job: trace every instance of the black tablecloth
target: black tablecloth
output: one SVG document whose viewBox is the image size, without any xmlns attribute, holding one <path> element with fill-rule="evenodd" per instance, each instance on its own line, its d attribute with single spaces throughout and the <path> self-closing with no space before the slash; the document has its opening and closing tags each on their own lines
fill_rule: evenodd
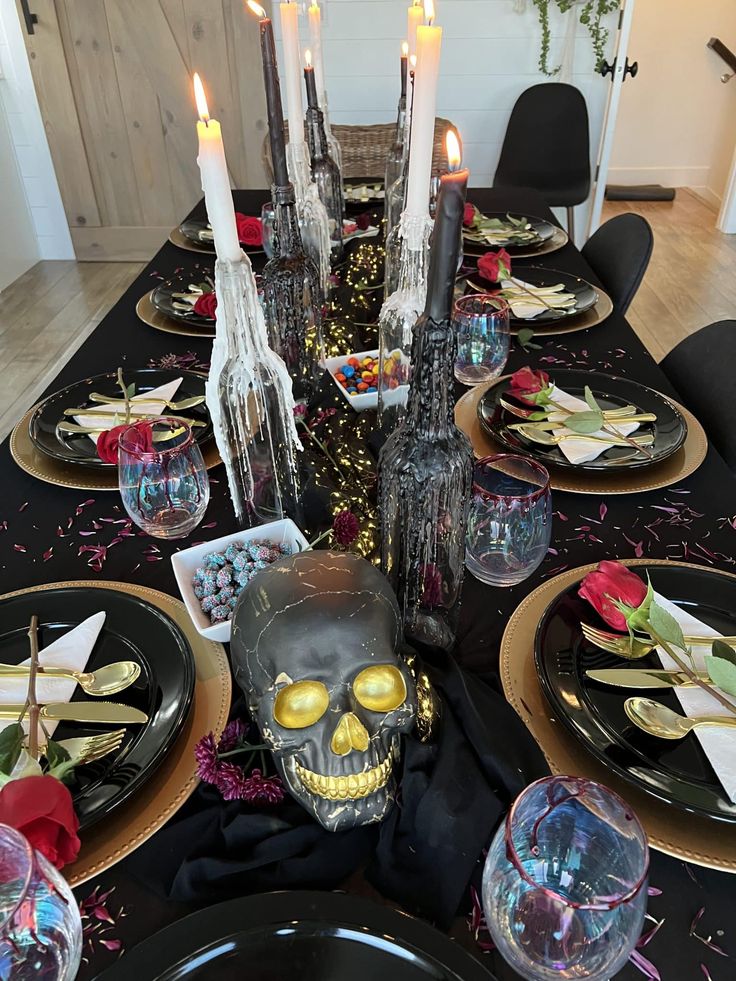
<svg viewBox="0 0 736 981">
<path fill-rule="evenodd" d="M 498 645 L 509 616 L 524 597 L 543 580 L 565 569 L 604 558 L 641 556 L 684 560 L 730 570 L 736 561 L 736 479 L 712 449 L 700 469 L 678 486 L 646 494 L 601 497 L 554 492 L 553 548 L 538 571 L 524 583 L 509 589 L 491 589 L 468 575 L 464 585 L 459 642 L 461 664 L 497 687 Z M 12 461 L 7 440 L 0 448 L 0 590 L 4 592 L 40 583 L 79 579 L 127 580 L 178 595 L 168 556 L 179 546 L 138 535 L 113 544 L 116 526 L 99 518 L 120 518 L 123 513 L 117 493 L 81 492 L 43 484 L 21 471 Z M 734 976 L 733 966 L 687 933 L 695 913 L 706 906 L 697 930 L 736 955 L 736 941 L 716 933 L 730 925 L 736 912 L 736 881 L 726 874 L 686 866 L 681 862 L 653 852 L 651 884 L 663 892 L 650 900 L 650 914 L 667 921 L 645 951 L 666 979 L 702 979 L 701 962 L 707 964 L 715 981 Z M 211 260 L 166 244 L 47 388 L 48 393 L 83 377 L 114 369 L 165 365 L 197 367 L 208 363 L 212 342 L 162 333 L 138 321 L 134 308 L 141 295 L 178 269 L 191 270 L 197 262 L 211 268 Z M 614 314 L 602 325 L 587 331 L 548 339 L 541 350 L 526 353 L 514 345 L 508 367 L 535 363 L 553 373 L 556 366 L 620 373 L 672 395 L 677 395 L 623 317 Z M 99 920 L 105 927 L 79 977 L 91 978 L 119 953 L 117 941 L 128 947 L 182 914 L 186 908 L 163 902 L 128 873 L 125 860 L 77 892 L 80 900 L 115 887 L 105 904 L 116 923 Z M 550 213 L 536 192 L 520 189 L 475 189 L 468 197 L 484 210 L 547 217 Z M 202 528 L 213 538 L 236 530 L 222 467 L 211 473 L 212 497 Z M 543 259 L 543 264 L 597 281 L 579 252 L 571 245 Z M 266 191 L 235 192 L 237 210 L 258 215 Z M 514 976 L 493 955 L 489 956 L 500 979 Z M 626 979 L 642 976 L 630 965 L 619 976 Z M 89 563 L 102 558 L 101 572 L 95 572 Z M 454 933 L 471 944 L 461 925 Z M 517 260 L 516 269 L 532 261 Z M 91 544 L 97 551 L 80 551 Z"/>
</svg>

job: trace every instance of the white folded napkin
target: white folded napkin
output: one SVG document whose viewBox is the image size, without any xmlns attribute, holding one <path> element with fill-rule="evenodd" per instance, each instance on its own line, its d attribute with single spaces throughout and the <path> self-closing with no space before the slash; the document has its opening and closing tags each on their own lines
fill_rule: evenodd
<svg viewBox="0 0 736 981">
<path fill-rule="evenodd" d="M 39 653 L 39 665 L 43 667 L 62 667 L 83 672 L 106 618 L 106 613 L 102 611 L 91 616 L 54 642 Z M 36 695 L 39 703 L 58 702 L 69 702 L 74 694 L 77 684 L 73 679 L 59 678 L 48 678 L 38 674 L 36 685 Z M 0 705 L 23 704 L 26 699 L 28 687 L 27 678 L 0 677 Z M 58 722 L 45 721 L 44 725 L 50 737 L 53 733 Z M 0 731 L 4 730 L 13 720 L 0 720 Z M 39 726 L 39 741 L 46 741 Z M 28 666 L 30 658 L 21 663 Z M 27 719 L 24 726 L 28 732 Z"/>
<path fill-rule="evenodd" d="M 178 378 L 146 393 L 141 393 L 132 397 L 131 402 L 136 405 L 135 411 L 153 416 L 166 415 L 169 410 L 161 401 L 152 401 L 152 399 L 159 399 L 171 402 L 183 380 Z M 87 415 L 75 417 L 75 421 L 81 425 L 92 428 L 97 427 L 108 430 L 124 423 L 125 414 L 123 409 L 119 404 L 107 403 L 94 407 L 106 412 L 114 412 L 118 414 L 117 418 L 106 416 Z M 96 445 L 99 434 L 88 434 Z"/>
<path fill-rule="evenodd" d="M 525 291 L 520 291 L 510 297 L 505 296 L 515 318 L 520 319 L 531 319 L 543 313 L 551 306 L 557 309 L 563 310 L 574 306 L 575 299 L 574 294 L 566 292 L 563 284 L 558 284 L 548 287 L 538 287 L 517 278 L 501 280 L 501 285 L 504 290 L 519 290 L 520 286 Z M 535 295 L 543 297 L 545 302 L 540 299 L 534 299 Z"/>
<path fill-rule="evenodd" d="M 736 804 L 736 732 L 733 728 L 709 727 L 698 727 L 694 732 L 730 800 Z M 677 687 L 675 692 L 685 714 L 689 717 L 712 715 L 734 717 L 716 699 L 698 687 L 688 688 Z M 685 634 L 703 636 L 713 639 L 722 636 L 717 631 L 655 592 L 654 597 L 658 604 L 673 616 Z M 705 671 L 704 656 L 711 654 L 711 642 L 691 646 L 696 671 Z M 674 661 L 663 650 L 657 649 L 663 667 L 668 670 L 680 670 Z"/>
<path fill-rule="evenodd" d="M 589 462 L 595 459 L 610 447 L 605 444 L 581 436 L 573 439 L 564 439 L 558 444 L 559 448 L 568 461 L 575 464 Z M 575 412 L 589 411 L 590 408 L 585 401 L 569 394 L 554 386 L 551 396 L 552 400 Z M 639 423 L 631 423 L 624 425 L 612 423 L 609 427 L 624 436 L 628 436 L 638 428 Z M 564 418 L 564 413 L 552 411 L 549 415 L 550 421 L 556 421 Z M 571 435 L 571 430 L 562 427 L 552 431 L 556 435 Z M 590 435 L 605 437 L 609 434 L 600 430 Z"/>
</svg>

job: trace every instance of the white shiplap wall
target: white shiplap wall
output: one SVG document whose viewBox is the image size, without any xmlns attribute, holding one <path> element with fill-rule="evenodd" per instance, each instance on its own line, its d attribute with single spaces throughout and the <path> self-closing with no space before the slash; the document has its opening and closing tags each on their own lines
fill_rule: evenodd
<svg viewBox="0 0 736 981">
<path fill-rule="evenodd" d="M 471 185 L 490 185 L 511 109 L 520 92 L 545 78 L 537 69 L 541 35 L 536 12 L 528 0 L 436 0 L 437 21 L 443 28 L 441 75 L 438 94 L 438 114 L 457 124 L 464 144 L 464 161 L 471 171 Z M 385 122 L 395 118 L 398 89 L 399 46 L 406 33 L 406 11 L 410 0 L 321 0 L 323 21 L 323 46 L 331 119 L 333 123 L 362 123 Z M 570 30 L 571 14 L 561 15 L 555 6 L 551 19 L 553 64 L 560 64 L 567 48 L 570 73 L 564 80 L 572 82 L 585 93 L 591 115 L 591 150 L 595 158 L 610 82 L 593 73 L 593 55 L 587 31 L 578 23 Z M 274 21 L 278 37 L 278 5 L 274 1 Z M 302 18 L 302 37 L 307 38 L 306 18 Z M 608 18 L 612 28 L 616 17 Z"/>
</svg>

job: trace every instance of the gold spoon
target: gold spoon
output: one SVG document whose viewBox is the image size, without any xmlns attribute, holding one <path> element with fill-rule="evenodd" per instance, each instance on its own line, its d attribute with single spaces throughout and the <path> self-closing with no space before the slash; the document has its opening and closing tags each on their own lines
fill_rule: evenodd
<svg viewBox="0 0 736 981">
<path fill-rule="evenodd" d="M 653 736 L 664 739 L 677 740 L 682 738 L 698 726 L 724 726 L 736 729 L 736 718 L 724 716 L 701 716 L 690 718 L 681 715 L 658 702 L 644 697 L 632 697 L 625 700 L 624 707 L 627 716 L 631 722 L 644 731 Z"/>
<path fill-rule="evenodd" d="M 74 679 L 87 694 L 94 696 L 109 696 L 124 690 L 136 681 L 142 671 L 139 663 L 132 661 L 121 661 L 106 665 L 92 672 L 84 672 L 58 667 L 39 667 L 37 674 L 38 679 L 52 678 Z M 28 677 L 30 667 L 21 665 L 0 665 L 0 677 Z"/>
<path fill-rule="evenodd" d="M 614 437 L 605 438 L 587 434 L 579 434 L 575 433 L 555 435 L 535 428 L 534 424 L 513 424 L 510 428 L 519 432 L 523 437 L 532 442 L 547 446 L 555 446 L 567 439 L 588 440 L 597 441 L 612 446 L 627 446 L 634 443 L 642 447 L 652 445 L 655 437 L 651 434 L 644 434 L 618 439 Z"/>
</svg>

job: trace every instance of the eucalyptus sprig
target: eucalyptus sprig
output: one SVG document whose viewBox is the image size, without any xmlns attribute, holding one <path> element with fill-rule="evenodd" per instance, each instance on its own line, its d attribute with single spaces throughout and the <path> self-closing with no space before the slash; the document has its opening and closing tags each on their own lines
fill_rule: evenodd
<svg viewBox="0 0 736 981">
<path fill-rule="evenodd" d="M 617 10 L 620 5 L 620 0 L 586 0 L 580 11 L 579 22 L 587 28 L 591 38 L 595 59 L 595 70 L 599 71 L 604 59 L 609 32 L 602 22 L 605 16 Z M 550 7 L 555 3 L 561 13 L 568 13 L 575 4 L 577 0 L 531 0 L 537 11 L 541 29 L 541 43 L 539 63 L 540 72 L 548 76 L 553 76 L 559 73 L 561 66 L 550 68 L 549 61 L 551 33 L 550 28 Z"/>
</svg>

